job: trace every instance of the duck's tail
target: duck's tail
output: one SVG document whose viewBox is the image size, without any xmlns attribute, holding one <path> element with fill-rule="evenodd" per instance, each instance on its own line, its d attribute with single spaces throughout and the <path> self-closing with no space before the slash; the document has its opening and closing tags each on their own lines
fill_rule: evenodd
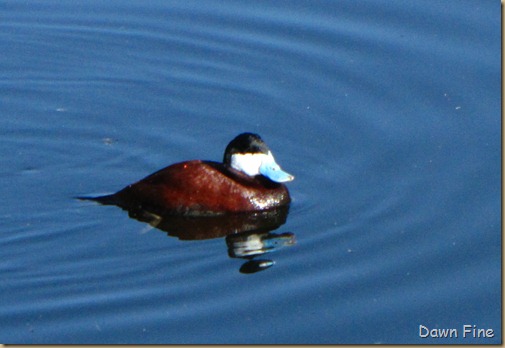
<svg viewBox="0 0 505 348">
<path fill-rule="evenodd" d="M 103 205 L 117 205 L 118 203 L 118 199 L 116 195 L 115 194 L 112 194 L 108 195 L 94 197 L 90 196 L 79 196 L 75 197 L 76 199 L 88 201 L 94 201 L 99 203 Z"/>
</svg>

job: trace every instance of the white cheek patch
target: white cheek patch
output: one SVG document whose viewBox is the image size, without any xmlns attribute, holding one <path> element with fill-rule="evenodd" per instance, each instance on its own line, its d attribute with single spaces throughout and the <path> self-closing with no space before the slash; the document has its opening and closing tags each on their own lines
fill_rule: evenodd
<svg viewBox="0 0 505 348">
<path fill-rule="evenodd" d="M 250 176 L 260 175 L 260 169 L 261 165 L 267 156 L 266 154 L 257 153 L 253 154 L 249 153 L 243 154 L 233 154 L 231 157 L 231 167 L 235 169 L 243 172 Z"/>
</svg>

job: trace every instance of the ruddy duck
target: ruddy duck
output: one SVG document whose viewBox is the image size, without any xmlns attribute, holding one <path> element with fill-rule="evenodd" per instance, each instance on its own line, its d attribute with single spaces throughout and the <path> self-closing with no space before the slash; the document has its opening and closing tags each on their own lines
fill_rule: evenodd
<svg viewBox="0 0 505 348">
<path fill-rule="evenodd" d="M 287 188 L 281 183 L 293 180 L 293 176 L 283 171 L 276 162 L 270 150 L 258 134 L 244 133 L 234 138 L 227 146 L 224 155 L 223 163 L 210 161 L 194 160 L 174 164 L 158 171 L 135 183 L 128 186 L 114 194 L 92 199 L 103 204 L 113 204 L 125 207 L 134 205 L 138 208 L 176 215 L 201 216 L 217 215 L 232 213 L 262 211 L 285 207 L 290 204 L 290 196 Z"/>
</svg>

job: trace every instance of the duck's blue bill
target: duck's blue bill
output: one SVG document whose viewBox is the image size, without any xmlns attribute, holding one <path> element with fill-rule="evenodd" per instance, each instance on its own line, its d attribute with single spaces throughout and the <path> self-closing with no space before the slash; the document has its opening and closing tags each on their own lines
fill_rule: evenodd
<svg viewBox="0 0 505 348">
<path fill-rule="evenodd" d="M 288 173 L 282 170 L 278 164 L 273 160 L 272 161 L 268 161 L 261 164 L 259 171 L 261 174 L 267 177 L 271 180 L 279 183 L 291 181 L 295 178 Z"/>
</svg>

